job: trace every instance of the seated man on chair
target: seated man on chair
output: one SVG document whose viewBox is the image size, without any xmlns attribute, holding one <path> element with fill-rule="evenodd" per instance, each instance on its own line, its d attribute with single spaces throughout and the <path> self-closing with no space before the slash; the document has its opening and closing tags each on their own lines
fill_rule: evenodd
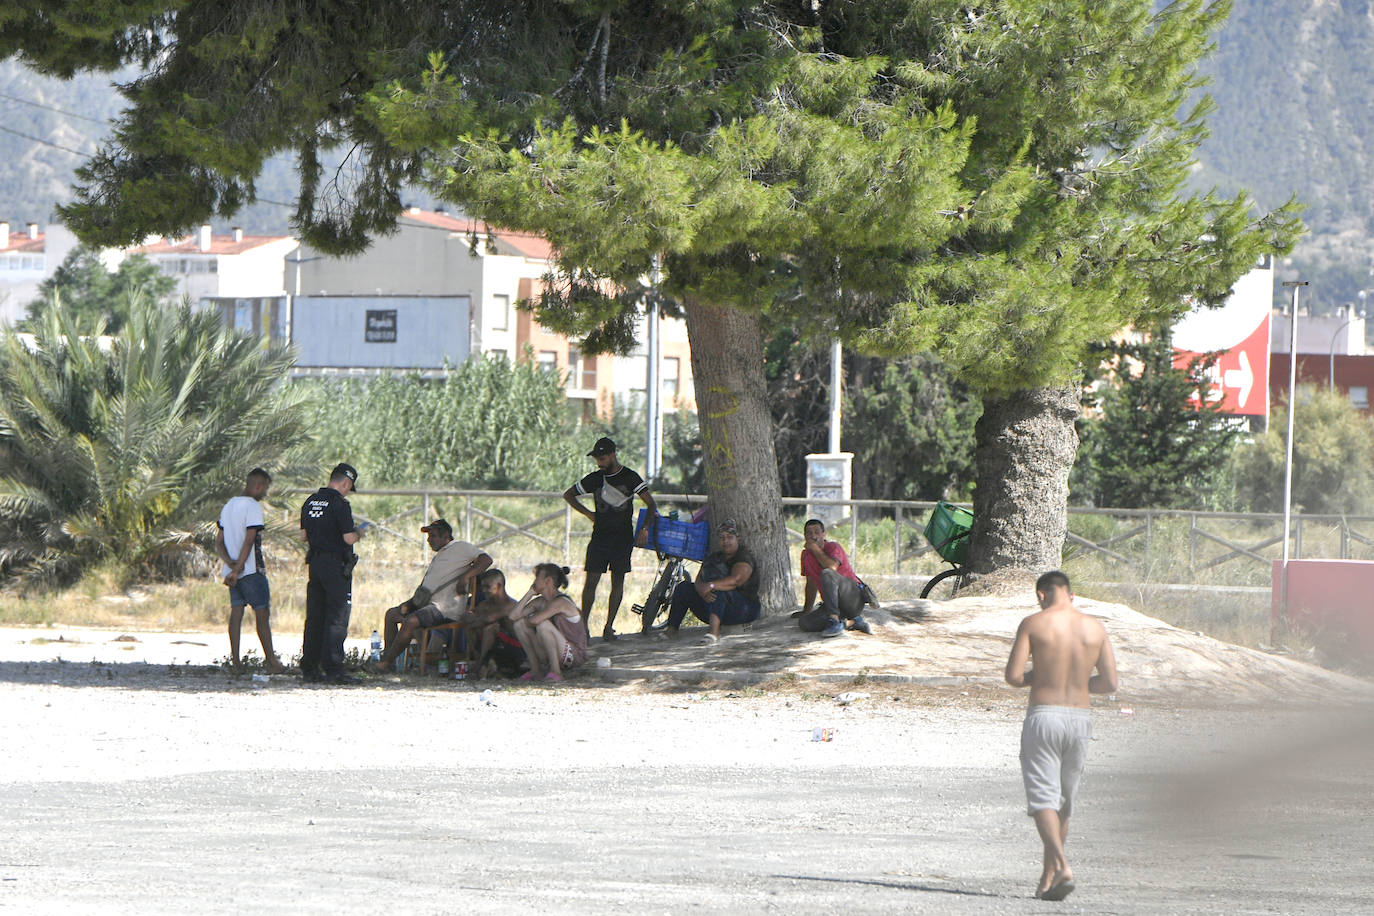
<svg viewBox="0 0 1374 916">
<path fill-rule="evenodd" d="M 410 643 L 417 629 L 437 626 L 461 621 L 465 611 L 467 595 L 471 593 L 474 580 L 492 564 L 492 558 L 473 545 L 463 541 L 454 540 L 451 525 L 443 518 L 419 529 L 427 535 L 428 544 L 435 554 L 421 583 L 411 598 L 386 611 L 384 622 L 384 651 L 376 667 L 385 671 Z"/>
</svg>

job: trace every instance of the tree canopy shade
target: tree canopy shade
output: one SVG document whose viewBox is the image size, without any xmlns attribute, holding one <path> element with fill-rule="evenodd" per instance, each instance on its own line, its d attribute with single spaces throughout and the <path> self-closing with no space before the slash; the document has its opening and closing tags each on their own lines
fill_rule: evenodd
<svg viewBox="0 0 1374 916">
<path fill-rule="evenodd" d="M 682 304 L 690 332 L 710 496 L 754 538 L 766 540 L 767 594 L 782 602 L 788 558 L 774 497 L 777 489 L 762 371 L 761 321 L 782 318 L 878 354 L 934 351 L 985 399 L 978 435 L 975 566 L 1057 562 L 1077 406 L 1070 384 L 1087 345 L 1136 320 L 1160 321 L 1180 309 L 1184 295 L 1214 304 L 1263 251 L 1287 250 L 1298 228 L 1291 208 L 1256 217 L 1243 198 L 1188 197 L 1181 189 L 1202 131 L 1206 105 L 1179 114 L 1226 4 L 1181 0 L 1156 10 L 1153 0 L 818 0 L 814 2 L 599 0 L 301 5 L 270 0 L 230 6 L 195 0 L 166 7 L 165 51 L 128 92 L 133 105 L 110 146 L 92 161 L 68 217 L 86 237 L 110 242 L 183 229 L 246 200 L 263 156 L 299 149 L 304 182 L 295 220 L 309 242 L 348 251 L 395 221 L 401 183 L 421 176 L 443 196 L 496 223 L 545 234 L 559 251 L 565 276 L 536 302 L 542 323 L 588 337 L 589 349 L 626 346 L 641 299 L 638 282 L 661 256 L 664 292 Z M 12 15 L 0 38 L 45 67 L 60 68 L 93 32 L 55 27 L 33 42 L 33 16 Z M 151 10 L 105 24 L 105 48 L 132 42 Z M 345 142 L 356 154 L 338 174 L 320 175 L 318 150 Z"/>
</svg>

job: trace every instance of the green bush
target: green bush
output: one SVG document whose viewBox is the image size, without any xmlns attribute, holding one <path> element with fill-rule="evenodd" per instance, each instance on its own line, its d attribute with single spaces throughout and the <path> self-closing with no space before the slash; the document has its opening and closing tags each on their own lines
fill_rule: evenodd
<svg viewBox="0 0 1374 916">
<path fill-rule="evenodd" d="M 1353 407 L 1344 395 L 1299 385 L 1294 437 L 1293 480 L 1293 506 L 1308 514 L 1365 514 L 1374 510 L 1374 494 L 1370 494 L 1374 476 L 1374 427 L 1369 418 Z M 1282 512 L 1286 444 L 1287 404 L 1273 410 L 1268 430 L 1237 450 L 1234 475 L 1237 501 L 1243 509 L 1259 512 Z"/>
<path fill-rule="evenodd" d="M 297 385 L 315 395 L 314 428 L 322 432 L 318 446 L 323 463 L 346 460 L 358 467 L 364 487 L 432 487 L 459 489 L 564 489 L 591 468 L 585 454 L 591 444 L 570 417 L 561 378 L 527 361 L 513 363 L 499 358 L 468 360 L 441 378 L 425 378 L 416 374 L 386 375 L 365 379 L 300 381 Z"/>
</svg>

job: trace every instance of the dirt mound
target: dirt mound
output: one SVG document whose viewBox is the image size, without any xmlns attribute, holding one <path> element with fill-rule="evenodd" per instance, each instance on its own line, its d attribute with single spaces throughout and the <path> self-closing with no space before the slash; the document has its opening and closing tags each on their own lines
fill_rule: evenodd
<svg viewBox="0 0 1374 916">
<path fill-rule="evenodd" d="M 593 652 L 609 658 L 611 668 L 598 669 L 604 677 L 669 676 L 680 679 L 719 678 L 759 682 L 787 675 L 842 680 L 864 675 L 879 681 L 922 683 L 999 683 L 1019 620 L 1038 609 L 1022 588 L 1017 597 L 979 596 L 940 602 L 925 600 L 894 602 L 866 615 L 875 625 L 871 637 L 852 632 L 834 640 L 800 632 L 788 617 L 766 619 L 713 645 L 700 644 L 701 630 L 684 629 L 676 641 L 627 636 L 612 644 L 593 643 Z M 1374 684 L 1285 657 L 1275 656 L 1180 629 L 1121 605 L 1079 598 L 1078 607 L 1104 620 L 1114 643 L 1121 677 L 1121 698 L 1187 699 L 1191 702 L 1309 702 L 1338 695 L 1353 699 L 1374 698 Z"/>
</svg>

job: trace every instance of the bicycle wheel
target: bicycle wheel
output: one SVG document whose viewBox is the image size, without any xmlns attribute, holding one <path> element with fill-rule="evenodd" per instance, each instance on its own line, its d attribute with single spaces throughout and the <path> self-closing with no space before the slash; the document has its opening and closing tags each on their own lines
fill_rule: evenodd
<svg viewBox="0 0 1374 916">
<path fill-rule="evenodd" d="M 933 598 L 933 600 L 947 600 L 954 597 L 957 592 L 961 582 L 957 580 L 943 584 L 952 577 L 961 576 L 962 568 L 955 567 L 936 574 L 926 584 L 920 594 L 920 599 Z"/>
<path fill-rule="evenodd" d="M 665 565 L 644 603 L 642 613 L 641 632 L 649 632 L 661 611 L 667 604 L 672 591 L 680 578 L 682 563 L 681 559 L 672 559 Z"/>
</svg>

